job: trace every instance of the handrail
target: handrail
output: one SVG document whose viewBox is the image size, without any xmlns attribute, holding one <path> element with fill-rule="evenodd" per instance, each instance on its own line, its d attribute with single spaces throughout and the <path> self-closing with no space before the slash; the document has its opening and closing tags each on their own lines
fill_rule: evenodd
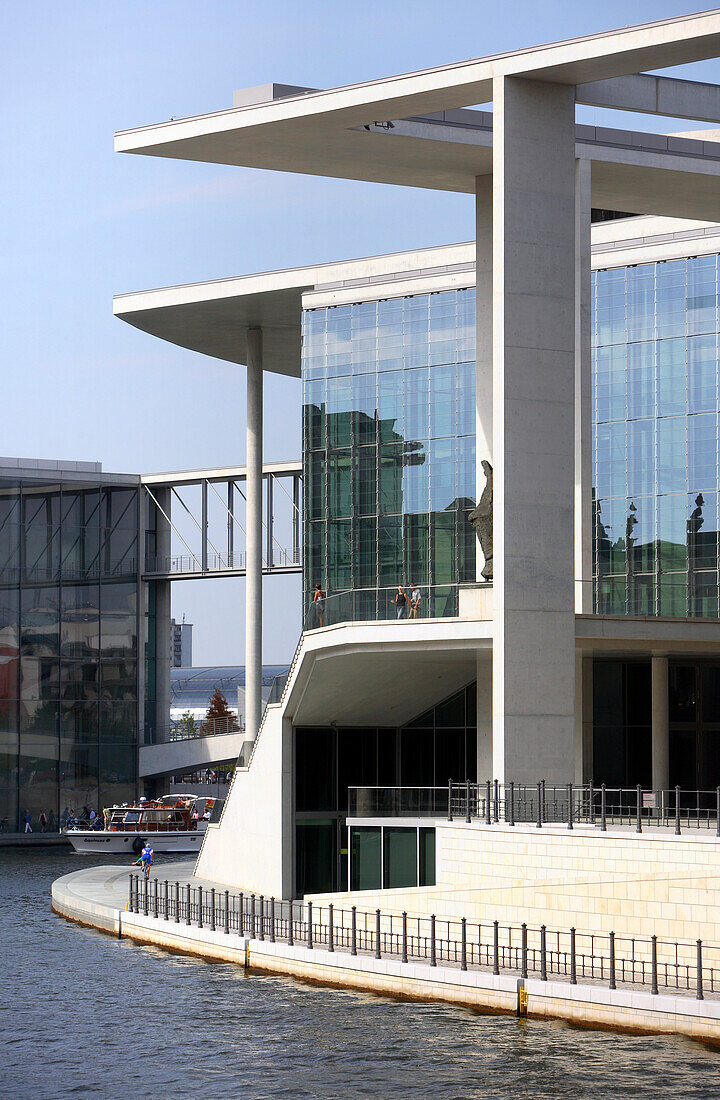
<svg viewBox="0 0 720 1100">
<path fill-rule="evenodd" d="M 658 995 L 660 990 L 701 1000 L 720 997 L 720 946 L 701 941 L 669 941 L 654 935 L 639 935 L 534 926 L 526 922 L 502 924 L 497 920 L 445 919 L 432 914 L 426 917 L 378 908 L 372 911 L 328 903 L 283 901 L 254 894 L 237 894 L 205 886 L 154 879 L 152 885 L 135 873 L 129 874 L 129 912 L 169 922 L 181 923 L 250 939 L 280 941 L 294 947 L 382 959 L 394 957 L 403 964 L 440 965 L 462 971 L 508 972 L 514 977 L 603 986 L 614 991 L 621 985 Z"/>
</svg>

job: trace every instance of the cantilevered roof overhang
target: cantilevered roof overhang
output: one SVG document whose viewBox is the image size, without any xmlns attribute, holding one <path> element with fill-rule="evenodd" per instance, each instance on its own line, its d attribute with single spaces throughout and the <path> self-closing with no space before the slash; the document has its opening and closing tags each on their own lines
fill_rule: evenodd
<svg viewBox="0 0 720 1100">
<path fill-rule="evenodd" d="M 468 286 L 474 283 L 474 249 L 470 244 L 435 247 L 379 256 L 118 295 L 114 297 L 113 308 L 115 316 L 152 335 L 190 350 L 238 364 L 246 364 L 247 327 L 261 327 L 263 331 L 263 370 L 295 377 L 300 377 L 301 317 L 304 292 L 319 288 L 336 287 L 340 292 L 345 285 L 391 280 L 393 296 L 402 287 L 404 275 L 415 287 L 419 280 L 430 284 L 435 277 L 447 278 L 447 268 L 457 265 L 472 272 L 467 277 Z"/>
<path fill-rule="evenodd" d="M 460 109 L 492 100 L 494 77 L 511 76 L 578 85 L 578 100 L 656 111 L 660 104 L 684 117 L 710 117 L 713 113 L 713 86 L 697 85 L 698 108 L 693 112 L 693 86 L 683 81 L 659 89 L 651 76 L 627 80 L 647 68 L 662 68 L 720 56 L 720 10 L 708 12 L 325 91 L 313 91 L 277 100 L 120 132 L 116 136 L 117 151 L 472 193 L 476 178 L 492 171 L 492 114 Z M 577 153 L 593 162 L 593 205 L 609 208 L 716 220 L 720 217 L 717 178 L 720 173 L 720 149 L 714 143 L 581 126 L 577 130 Z M 692 194 L 688 194 L 686 174 L 694 175 Z M 582 85 L 590 86 L 583 99 Z"/>
</svg>

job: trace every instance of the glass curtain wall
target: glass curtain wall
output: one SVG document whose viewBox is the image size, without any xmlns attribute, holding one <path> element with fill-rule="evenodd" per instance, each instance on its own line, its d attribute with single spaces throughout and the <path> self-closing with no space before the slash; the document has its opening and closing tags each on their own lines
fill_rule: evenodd
<svg viewBox="0 0 720 1100">
<path fill-rule="evenodd" d="M 45 828 L 52 831 L 62 825 L 69 814 L 134 796 L 136 783 L 138 673 L 137 668 L 137 569 L 138 507 L 136 488 L 26 483 L 0 486 L 0 754 L 0 827 L 5 831 L 24 830 L 26 813 L 30 813 L 33 832 L 42 829 L 41 814 L 46 818 Z"/>
<path fill-rule="evenodd" d="M 703 256 L 596 272 L 593 277 L 594 561 L 595 609 L 602 614 L 718 617 L 718 256 Z"/>
<path fill-rule="evenodd" d="M 327 593 L 325 621 L 386 618 L 395 613 L 391 600 L 399 583 L 421 585 L 423 615 L 457 614 L 457 584 L 475 578 L 475 536 L 467 517 L 475 502 L 475 290 L 469 289 L 304 311 L 303 320 L 303 445 L 305 610 L 309 612 L 312 587 L 319 582 Z"/>
</svg>

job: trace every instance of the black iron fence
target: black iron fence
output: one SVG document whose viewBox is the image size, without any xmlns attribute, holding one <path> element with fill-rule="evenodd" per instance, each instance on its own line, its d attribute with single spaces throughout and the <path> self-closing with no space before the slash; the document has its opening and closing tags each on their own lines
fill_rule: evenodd
<svg viewBox="0 0 720 1100">
<path fill-rule="evenodd" d="M 611 989 L 621 987 L 695 996 L 697 1000 L 720 995 L 720 947 L 651 937 L 586 932 L 492 922 L 442 919 L 433 914 L 426 917 L 337 906 L 284 901 L 253 894 L 234 893 L 179 882 L 161 881 L 130 874 L 128 909 L 162 921 L 193 926 L 240 937 L 372 957 L 455 967 L 463 971 L 471 969 L 540 979 L 601 984 Z"/>
<path fill-rule="evenodd" d="M 603 784 L 551 786 L 542 781 L 532 785 L 488 781 L 484 784 L 450 780 L 446 787 L 350 787 L 348 794 L 348 817 L 355 818 L 418 816 L 470 821 L 480 820 L 487 824 L 503 823 L 509 825 L 532 823 L 541 828 L 545 825 L 564 825 L 571 830 L 576 825 L 591 825 L 605 831 L 608 826 L 629 826 L 639 833 L 649 827 L 672 828 L 678 836 L 684 829 L 710 829 L 720 838 L 720 786 L 714 790 L 660 789 L 607 787 Z"/>
</svg>

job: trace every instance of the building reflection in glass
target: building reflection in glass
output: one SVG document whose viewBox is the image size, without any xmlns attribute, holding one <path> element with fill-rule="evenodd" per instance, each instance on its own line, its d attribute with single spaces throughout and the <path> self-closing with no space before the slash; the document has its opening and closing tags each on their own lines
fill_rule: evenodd
<svg viewBox="0 0 720 1100">
<path fill-rule="evenodd" d="M 318 581 L 340 608 L 344 594 L 353 593 L 342 618 L 375 619 L 391 614 L 390 600 L 397 585 L 418 582 L 424 595 L 423 614 L 456 614 L 458 584 L 475 578 L 475 536 L 466 516 L 474 506 L 475 482 L 474 402 L 475 398 L 474 332 L 475 316 L 474 289 L 305 311 L 303 322 L 303 420 L 305 591 L 306 610 L 314 584 Z"/>
</svg>

